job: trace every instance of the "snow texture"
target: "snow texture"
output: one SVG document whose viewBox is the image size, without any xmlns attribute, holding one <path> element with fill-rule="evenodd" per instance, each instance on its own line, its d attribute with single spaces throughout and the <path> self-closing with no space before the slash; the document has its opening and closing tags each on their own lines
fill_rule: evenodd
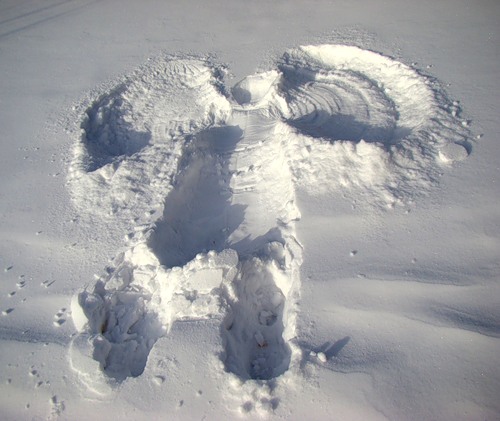
<svg viewBox="0 0 500 421">
<path fill-rule="evenodd" d="M 498 169 L 500 142 L 498 58 L 500 2 L 456 0 L 262 1 L 181 1 L 5 0 L 0 3 L 0 181 L 0 407 L 2 420 L 249 420 L 496 420 L 500 418 L 500 283 L 500 219 Z"/>
<path fill-rule="evenodd" d="M 224 95 L 221 67 L 201 58 L 157 57 L 115 88 L 97 98 L 85 111 L 70 173 L 70 184 L 76 205 L 84 212 L 102 214 L 102 218 L 129 218 L 149 212 L 149 220 L 137 227 L 135 233 L 127 238 L 123 249 L 94 286 L 80 293 L 72 305 L 75 325 L 81 333 L 72 341 L 71 362 L 89 388 L 102 393 L 108 384 L 142 375 L 155 342 L 169 331 L 177 320 L 220 319 L 224 352 L 220 355 L 226 371 L 243 380 L 271 380 L 290 370 L 298 372 L 302 353 L 295 340 L 297 304 L 300 295 L 302 248 L 294 227 L 301 218 L 294 191 L 305 187 L 312 196 L 340 188 L 352 194 L 367 193 L 374 203 L 387 208 L 423 193 L 435 184 L 442 165 L 464 159 L 470 133 L 449 110 L 451 105 L 437 85 L 408 66 L 376 53 L 344 45 L 303 46 L 286 52 L 274 70 L 252 75 L 235 85 L 231 95 Z M 95 369 L 90 357 L 97 361 L 105 376 L 88 374 Z M 316 357 L 325 364 L 325 353 L 319 352 Z"/>
</svg>

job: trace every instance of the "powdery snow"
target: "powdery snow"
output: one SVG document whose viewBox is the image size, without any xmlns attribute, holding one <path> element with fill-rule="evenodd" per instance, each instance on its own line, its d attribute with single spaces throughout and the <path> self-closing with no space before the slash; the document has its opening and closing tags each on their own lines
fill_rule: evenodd
<svg viewBox="0 0 500 421">
<path fill-rule="evenodd" d="M 125 75 L 95 86 L 81 86 L 70 94 L 73 107 L 63 111 L 54 126 L 55 148 L 65 139 L 67 154 L 51 176 L 62 201 L 51 217 L 56 227 L 65 215 L 58 236 L 68 243 L 67 231 L 80 237 L 43 265 L 24 270 L 17 259 L 3 257 L 4 279 L 0 332 L 4 360 L 2 400 L 5 419 L 199 419 L 267 418 L 292 419 L 498 419 L 500 412 L 496 397 L 500 388 L 498 341 L 499 326 L 497 213 L 488 214 L 491 204 L 464 214 L 435 202 L 449 182 L 468 166 L 479 167 L 473 157 L 481 145 L 464 98 L 453 100 L 445 77 L 438 81 L 394 47 L 387 47 L 359 29 L 343 28 L 319 40 L 319 31 L 334 29 L 326 19 L 318 20 L 318 42 L 305 35 L 304 23 L 297 39 L 280 38 L 272 44 L 271 28 L 263 32 L 271 47 L 258 54 L 250 45 L 241 64 L 233 62 L 236 46 L 210 49 L 207 41 L 200 52 L 193 53 L 186 28 L 178 49 L 150 48 L 151 58 L 132 56 Z M 230 22 L 235 11 L 224 1 L 223 19 L 204 9 L 175 12 L 206 20 L 208 35 L 222 19 L 241 41 L 248 37 Z M 32 229 L 37 241 L 14 229 L 15 249 L 20 257 L 26 244 L 51 250 L 62 240 L 38 227 Z M 1 26 L 51 12 L 62 5 L 54 3 L 36 10 L 14 5 Z M 121 12 L 105 4 L 80 4 L 128 19 L 151 7 L 126 2 Z M 459 224 L 477 214 L 486 225 L 469 222 L 471 237 Z M 290 12 L 265 5 L 278 21 Z M 290 2 L 291 14 L 304 15 L 308 9 Z M 15 32 L 0 34 L 9 50 Z M 38 198 L 29 212 L 35 222 Z M 111 39 L 117 29 L 103 25 Z M 450 194 L 449 203 L 459 203 L 458 194 Z M 79 11 L 63 4 L 70 16 Z M 57 94 L 57 108 L 67 101 Z M 244 72 L 257 67 L 261 70 L 245 76 Z M 317 11 L 331 9 L 321 2 Z M 374 22 L 366 11 L 364 22 Z M 234 83 L 232 66 L 240 81 Z M 435 223 L 426 225 L 429 214 Z"/>
<path fill-rule="evenodd" d="M 303 351 L 297 341 L 296 322 L 297 305 L 300 298 L 300 270 L 303 250 L 295 231 L 295 223 L 301 219 L 294 190 L 306 188 L 309 195 L 320 195 L 337 189 L 358 196 L 361 188 L 372 202 L 390 206 L 422 194 L 436 182 L 441 163 L 465 158 L 449 152 L 452 146 L 467 148 L 470 136 L 453 114 L 438 86 L 408 67 L 378 54 L 347 46 L 319 45 L 289 50 L 278 63 L 278 69 L 243 78 L 232 90 L 234 97 L 224 95 L 221 68 L 202 59 L 167 57 L 153 60 L 107 94 L 101 95 L 84 113 L 81 138 L 77 143 L 69 181 L 77 205 L 85 212 L 96 214 L 105 210 L 102 218 L 126 218 L 148 214 L 134 233 L 126 236 L 125 247 L 98 282 L 73 300 L 72 310 L 79 333 L 72 341 L 70 356 L 72 366 L 90 389 L 110 394 L 116 382 L 142 375 L 155 342 L 169 331 L 175 321 L 220 320 L 223 351 L 220 356 L 225 370 L 243 381 L 273 379 L 273 389 L 255 401 L 269 400 L 268 411 L 274 410 L 291 379 L 280 376 L 289 370 L 294 382 L 300 383 Z M 252 411 L 258 404 L 252 400 L 240 403 L 243 412 Z M 318 361 L 327 363 L 325 352 L 317 353 Z"/>
</svg>

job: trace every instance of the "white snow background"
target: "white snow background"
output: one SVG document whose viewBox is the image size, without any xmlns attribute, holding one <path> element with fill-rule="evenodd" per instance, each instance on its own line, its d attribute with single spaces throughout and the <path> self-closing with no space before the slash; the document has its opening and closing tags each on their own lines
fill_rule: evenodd
<svg viewBox="0 0 500 421">
<path fill-rule="evenodd" d="M 273 1 L 0 1 L 0 419 L 135 420 L 248 419 L 333 420 L 500 420 L 500 249 L 499 124 L 500 2 L 479 0 Z"/>
</svg>

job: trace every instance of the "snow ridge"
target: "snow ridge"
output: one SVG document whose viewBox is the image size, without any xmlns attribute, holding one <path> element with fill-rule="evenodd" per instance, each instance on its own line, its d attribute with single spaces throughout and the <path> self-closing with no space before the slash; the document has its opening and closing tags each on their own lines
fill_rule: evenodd
<svg viewBox="0 0 500 421">
<path fill-rule="evenodd" d="M 314 196 L 329 190 L 342 190 L 349 195 L 364 194 L 368 202 L 386 207 L 409 200 L 433 186 L 443 168 L 468 156 L 468 131 L 457 118 L 457 109 L 434 89 L 430 81 L 407 66 L 379 54 L 347 46 L 323 45 L 296 48 L 285 53 L 276 70 L 249 76 L 235 86 L 229 99 L 221 94 L 221 74 L 217 67 L 205 60 L 182 58 L 154 60 L 117 88 L 97 99 L 84 113 L 69 180 L 76 205 L 84 211 L 123 220 L 149 214 L 91 290 L 82 291 L 72 302 L 72 315 L 79 333 L 72 342 L 71 363 L 88 388 L 100 393 L 110 393 L 116 383 L 142 374 L 155 341 L 167 334 L 175 321 L 213 319 L 220 320 L 223 351 L 221 358 L 228 381 L 228 398 L 234 398 L 231 385 L 245 390 L 237 404 L 242 412 L 273 410 L 279 401 L 276 392 L 290 376 L 300 376 L 301 349 L 296 342 L 297 303 L 300 296 L 300 269 L 303 251 L 294 226 L 301 219 L 295 196 L 296 188 L 305 188 Z"/>
<path fill-rule="evenodd" d="M 376 53 L 355 47 L 339 45 L 304 46 L 287 52 L 279 64 L 283 77 L 282 91 L 290 108 L 286 120 L 300 135 L 291 154 L 297 184 L 308 189 L 309 194 L 321 194 L 327 191 L 342 189 L 345 195 L 363 194 L 366 201 L 383 206 L 391 206 L 413 200 L 415 196 L 424 194 L 438 182 L 443 167 L 466 158 L 470 150 L 470 134 L 466 122 L 459 120 L 460 109 L 457 102 L 449 102 L 438 84 L 402 63 Z"/>
</svg>

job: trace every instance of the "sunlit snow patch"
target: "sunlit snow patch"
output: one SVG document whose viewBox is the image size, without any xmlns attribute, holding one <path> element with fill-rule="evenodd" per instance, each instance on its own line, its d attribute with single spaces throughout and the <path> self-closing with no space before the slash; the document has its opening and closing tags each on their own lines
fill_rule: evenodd
<svg viewBox="0 0 500 421">
<path fill-rule="evenodd" d="M 106 217 L 124 214 L 135 217 L 162 204 L 171 185 L 184 144 L 192 134 L 223 121 L 229 109 L 229 103 L 219 90 L 220 69 L 206 60 L 195 58 L 176 59 L 162 56 L 152 60 L 112 89 L 99 94 L 96 98 L 90 99 L 78 128 L 74 129 L 79 138 L 75 145 L 74 156 L 69 173 L 69 180 L 72 196 L 81 209 L 89 213 L 95 213 Z"/>
<path fill-rule="evenodd" d="M 443 167 L 466 158 L 470 150 L 468 128 L 457 119 L 455 110 L 437 84 L 408 66 L 373 52 L 350 46 L 324 45 L 295 48 L 287 52 L 278 63 L 278 69 L 246 77 L 232 89 L 232 99 L 224 96 L 220 69 L 209 61 L 190 58 L 157 58 L 113 89 L 92 100 L 82 116 L 69 179 L 76 205 L 84 212 L 113 218 L 124 226 L 140 217 L 142 225 L 126 238 L 124 249 L 96 283 L 73 300 L 72 313 L 79 334 L 72 340 L 71 363 L 87 386 L 103 394 L 113 383 L 144 372 L 150 351 L 159 337 L 166 335 L 174 322 L 182 320 L 220 319 L 224 351 L 221 357 L 230 384 L 245 385 L 246 399 L 238 404 L 244 413 L 261 407 L 271 411 L 277 404 L 271 385 L 285 384 L 285 376 L 300 375 L 301 352 L 295 341 L 302 249 L 294 225 L 301 219 L 295 193 L 297 188 L 306 189 L 309 195 L 320 195 L 326 191 L 339 191 L 355 196 L 361 194 L 369 205 L 390 206 L 427 192 L 436 182 Z"/>
<path fill-rule="evenodd" d="M 446 97 L 437 82 L 427 78 L 408 66 L 385 56 L 355 47 L 336 45 L 320 45 L 297 48 L 285 54 L 279 66 L 283 76 L 282 92 L 289 106 L 286 120 L 296 131 L 298 138 L 294 138 L 291 156 L 293 170 L 297 176 L 297 184 L 306 186 L 311 194 L 320 194 L 326 190 L 342 189 L 353 196 L 361 190 L 367 192 L 366 201 L 389 205 L 407 200 L 426 192 L 437 183 L 446 151 L 451 148 L 457 150 L 461 144 L 461 155 L 469 149 L 470 132 L 456 116 L 455 106 Z"/>
<path fill-rule="evenodd" d="M 450 163 L 457 162 L 464 160 L 468 156 L 468 152 L 465 146 L 460 144 L 454 143 L 449 143 L 440 148 L 439 152 L 439 156 L 442 161 L 446 163 Z"/>
</svg>

